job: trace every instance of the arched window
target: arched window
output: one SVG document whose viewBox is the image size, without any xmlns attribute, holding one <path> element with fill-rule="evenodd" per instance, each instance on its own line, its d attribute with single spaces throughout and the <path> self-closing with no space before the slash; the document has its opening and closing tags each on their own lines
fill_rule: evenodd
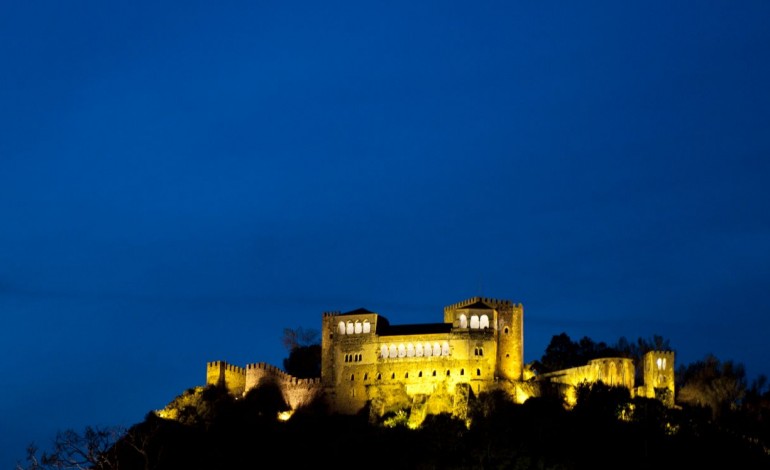
<svg viewBox="0 0 770 470">
<path fill-rule="evenodd" d="M 398 352 L 395 344 L 390 344 L 389 351 L 389 357 L 394 358 L 398 357 Z"/>
<path fill-rule="evenodd" d="M 351 374 L 350 380 L 353 381 L 354 381 L 354 374 Z"/>
<path fill-rule="evenodd" d="M 365 373 L 364 376 L 364 381 L 368 380 L 368 373 Z"/>
<path fill-rule="evenodd" d="M 489 328 L 489 319 L 488 315 L 484 314 L 483 314 L 480 319 L 480 326 L 478 326 L 482 329 Z"/>
<path fill-rule="evenodd" d="M 461 368 L 460 373 L 461 376 L 464 375 L 464 369 L 462 369 Z"/>
<path fill-rule="evenodd" d="M 417 343 L 415 350 L 415 356 L 418 357 L 423 357 L 424 354 L 423 347 L 422 343 Z"/>
<path fill-rule="evenodd" d="M 446 376 L 449 377 L 450 375 L 450 370 L 447 370 L 446 372 Z"/>
<path fill-rule="evenodd" d="M 465 314 L 461 314 L 459 318 L 459 327 L 462 328 L 466 328 L 468 327 L 468 323 L 467 318 Z"/>
<path fill-rule="evenodd" d="M 355 334 L 361 334 L 363 329 L 362 324 L 359 322 L 361 321 L 356 321 L 354 326 L 354 330 Z"/>
<path fill-rule="evenodd" d="M 478 348 L 478 354 L 479 356 L 483 356 L 483 348 L 479 347 L 481 348 Z"/>
<path fill-rule="evenodd" d="M 424 346 L 424 356 L 427 357 L 431 357 L 432 355 L 432 348 L 430 344 L 428 343 L 427 342 Z"/>
<path fill-rule="evenodd" d="M 354 326 L 352 322 L 350 321 L 347 322 L 346 330 L 346 334 L 354 334 Z"/>
<path fill-rule="evenodd" d="M 340 334 L 345 334 L 346 330 L 344 321 L 340 321 L 338 325 L 338 330 Z"/>
<path fill-rule="evenodd" d="M 407 357 L 414 357 L 415 355 L 415 351 L 414 346 L 412 343 L 408 343 L 407 347 L 406 352 Z"/>
<path fill-rule="evenodd" d="M 472 315 L 474 316 L 471 316 L 470 324 L 470 328 L 473 329 L 478 329 L 479 327 L 479 317 L 476 315 Z"/>
<path fill-rule="evenodd" d="M 371 331 L 371 325 L 369 321 L 370 320 L 364 320 L 363 323 L 363 333 L 370 333 Z"/>
<path fill-rule="evenodd" d="M 433 350 L 432 352 L 433 356 L 441 356 L 441 347 L 438 342 L 437 342 L 433 344 Z"/>
<path fill-rule="evenodd" d="M 393 372 L 391 376 L 391 379 L 395 379 L 395 372 Z"/>
<path fill-rule="evenodd" d="M 481 373 L 480 369 L 477 369 L 477 376 L 480 376 L 481 374 Z"/>
<path fill-rule="evenodd" d="M 432 375 L 434 377 L 436 377 L 436 370 L 433 370 Z"/>
<path fill-rule="evenodd" d="M 420 379 L 423 375 L 422 371 L 420 371 L 418 375 L 418 376 Z"/>
<path fill-rule="evenodd" d="M 504 329 L 504 334 L 508 334 L 509 332 L 509 328 L 506 326 Z"/>
<path fill-rule="evenodd" d="M 405 374 L 405 379 L 408 379 L 409 378 L 409 374 L 407 371 Z"/>
<path fill-rule="evenodd" d="M 448 342 L 444 342 L 442 345 L 442 349 L 441 354 L 443 356 L 448 356 L 450 351 L 449 345 Z"/>
<path fill-rule="evenodd" d="M 404 345 L 403 344 L 399 344 L 398 347 L 398 357 L 401 358 L 402 358 L 406 356 L 406 349 Z"/>
<path fill-rule="evenodd" d="M 376 377 L 377 380 L 381 380 L 381 373 L 378 373 Z"/>
<path fill-rule="evenodd" d="M 389 357 L 388 350 L 388 346 L 386 345 L 382 345 L 381 348 L 381 357 L 383 358 L 387 358 Z"/>
</svg>

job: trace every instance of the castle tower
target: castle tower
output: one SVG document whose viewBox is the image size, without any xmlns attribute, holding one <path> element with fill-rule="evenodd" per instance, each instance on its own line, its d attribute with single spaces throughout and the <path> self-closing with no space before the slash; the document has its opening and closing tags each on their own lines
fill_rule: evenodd
<svg viewBox="0 0 770 470">
<path fill-rule="evenodd" d="M 324 312 L 322 317 L 321 338 L 322 355 L 321 372 L 321 378 L 322 384 L 326 387 L 334 387 L 336 374 L 334 366 L 335 362 L 334 339 L 337 326 L 337 319 L 340 312 Z"/>
<path fill-rule="evenodd" d="M 498 347 L 497 368 L 496 375 L 507 380 L 522 380 L 523 376 L 524 357 L 523 350 L 523 305 L 507 302 L 506 303 L 497 305 L 498 313 L 498 320 L 499 324 L 497 329 L 498 339 Z"/>
<path fill-rule="evenodd" d="M 649 398 L 657 398 L 662 399 L 667 405 L 673 405 L 675 393 L 675 355 L 673 351 L 649 351 L 643 355 L 643 383 L 644 395 Z"/>
</svg>

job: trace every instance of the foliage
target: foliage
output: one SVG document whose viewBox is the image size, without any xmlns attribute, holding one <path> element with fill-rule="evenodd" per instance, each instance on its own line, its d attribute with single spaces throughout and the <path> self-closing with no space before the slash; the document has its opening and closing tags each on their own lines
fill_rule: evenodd
<svg viewBox="0 0 770 470">
<path fill-rule="evenodd" d="M 714 419 L 718 419 L 727 411 L 737 409 L 741 399 L 745 396 L 747 385 L 746 373 L 743 365 L 730 360 L 722 362 L 713 355 L 709 354 L 703 360 L 680 366 L 677 370 L 677 387 L 678 393 L 677 402 L 690 405 L 701 406 L 709 408 Z"/>
<path fill-rule="evenodd" d="M 321 360 L 322 352 L 321 345 L 298 346 L 291 350 L 288 358 L 284 359 L 283 364 L 284 371 L 293 376 L 299 378 L 317 378 L 321 376 Z"/>
</svg>

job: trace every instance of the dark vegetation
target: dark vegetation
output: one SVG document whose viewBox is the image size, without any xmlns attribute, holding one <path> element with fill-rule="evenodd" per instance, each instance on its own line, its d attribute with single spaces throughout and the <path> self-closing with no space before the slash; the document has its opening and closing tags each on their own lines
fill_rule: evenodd
<svg viewBox="0 0 770 470">
<path fill-rule="evenodd" d="M 576 407 L 567 410 L 556 393 L 544 393 L 521 404 L 512 403 L 504 393 L 490 393 L 470 397 L 468 423 L 446 414 L 429 416 L 418 429 L 409 429 L 394 415 L 371 419 L 366 409 L 356 416 L 330 415 L 320 402 L 296 411 L 290 421 L 278 421 L 278 413 L 287 409 L 279 390 L 273 384 L 263 383 L 239 400 L 216 386 L 188 390 L 170 403 L 179 412 L 175 420 L 163 419 L 153 412 L 129 430 L 89 429 L 83 434 L 72 433 L 59 435 L 51 452 L 39 456 L 33 447 L 24 469 L 78 468 L 109 469 L 253 469 L 273 467 L 291 468 L 454 469 L 661 469 L 712 468 L 716 465 L 745 469 L 770 469 L 770 392 L 762 376 L 748 386 L 742 365 L 708 356 L 703 360 L 681 367 L 677 372 L 677 408 L 667 408 L 655 399 L 631 398 L 628 390 L 597 384 L 578 388 Z M 549 354 L 572 342 L 560 334 L 540 361 L 544 364 L 557 363 Z M 80 454 L 64 452 L 71 447 L 86 451 Z M 81 466 L 68 465 L 68 459 L 80 459 Z M 590 340 L 580 341 L 578 347 L 590 347 Z"/>
</svg>

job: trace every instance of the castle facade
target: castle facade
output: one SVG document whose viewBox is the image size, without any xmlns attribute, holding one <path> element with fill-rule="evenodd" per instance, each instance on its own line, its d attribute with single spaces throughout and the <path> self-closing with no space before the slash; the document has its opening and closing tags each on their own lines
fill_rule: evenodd
<svg viewBox="0 0 770 470">
<path fill-rule="evenodd" d="M 674 384 L 674 353 L 670 351 L 651 351 L 644 356 L 643 382 L 635 384 L 635 364 L 629 358 L 608 358 L 594 359 L 584 366 L 535 376 L 524 365 L 523 305 L 506 300 L 474 297 L 444 308 L 443 323 L 393 325 L 383 316 L 365 309 L 359 309 L 348 312 L 323 312 L 321 329 L 321 377 L 316 379 L 298 379 L 273 366 L 263 363 L 249 364 L 245 368 L 218 361 L 207 363 L 206 383 L 223 385 L 236 396 L 242 395 L 266 380 L 278 385 L 290 407 L 295 409 L 321 399 L 333 413 L 354 414 L 369 406 L 369 412 L 381 416 L 388 412 L 409 409 L 418 420 L 427 414 L 450 413 L 462 416 L 470 396 L 501 389 L 518 403 L 539 394 L 543 383 L 554 384 L 562 390 L 568 403 L 577 385 L 601 381 L 608 385 L 625 387 L 634 395 L 652 398 L 666 396 L 673 400 Z"/>
</svg>

